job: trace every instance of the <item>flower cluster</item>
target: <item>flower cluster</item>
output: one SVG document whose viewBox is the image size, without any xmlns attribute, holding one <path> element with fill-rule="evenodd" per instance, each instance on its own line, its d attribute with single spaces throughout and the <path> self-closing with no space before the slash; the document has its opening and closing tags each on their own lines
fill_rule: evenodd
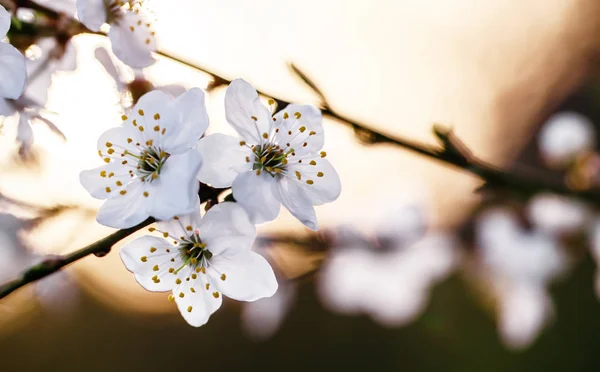
<svg viewBox="0 0 600 372">
<path fill-rule="evenodd" d="M 206 323 L 210 315 L 220 307 L 223 295 L 244 302 L 274 295 L 278 284 L 271 267 L 263 257 L 250 250 L 256 234 L 255 224 L 276 219 L 281 203 L 305 225 L 314 230 L 318 229 L 313 206 L 336 200 L 341 190 L 339 177 L 321 150 L 324 143 L 321 112 L 310 106 L 290 105 L 274 115 L 261 103 L 255 89 L 244 80 L 236 80 L 227 88 L 225 103 L 227 121 L 240 133 L 241 139 L 215 134 L 201 139 L 209 124 L 202 90 L 193 88 L 175 98 L 160 90 L 154 90 L 142 96 L 131 111 L 122 116 L 122 125 L 108 130 L 98 139 L 98 153 L 105 165 L 80 173 L 80 182 L 94 198 L 106 200 L 98 212 L 97 222 L 115 228 L 130 228 L 151 217 L 158 219 L 158 228 L 151 227 L 150 232 L 160 233 L 162 237 L 144 236 L 126 245 L 121 252 L 122 261 L 143 287 L 150 291 L 173 291 L 169 298 L 175 301 L 184 318 L 195 327 Z M 198 181 L 219 188 L 231 187 L 234 200 L 207 207 L 208 211 L 201 217 Z"/>
</svg>

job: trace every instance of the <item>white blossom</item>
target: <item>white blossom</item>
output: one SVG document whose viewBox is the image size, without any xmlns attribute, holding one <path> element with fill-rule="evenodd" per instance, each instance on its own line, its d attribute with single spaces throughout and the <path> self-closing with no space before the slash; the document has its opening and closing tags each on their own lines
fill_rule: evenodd
<svg viewBox="0 0 600 372">
<path fill-rule="evenodd" d="M 200 155 L 193 148 L 208 126 L 208 118 L 204 102 L 204 92 L 194 87 L 175 99 L 161 91 L 152 91 L 141 97 L 129 116 L 123 115 L 123 125 L 108 130 L 98 139 L 98 151 L 106 165 L 80 173 L 80 181 L 92 196 L 98 199 L 107 199 L 98 212 L 97 219 L 99 223 L 116 228 L 126 228 L 136 225 L 150 216 L 160 219 L 169 219 L 176 215 L 188 213 L 194 210 L 198 191 L 198 183 L 195 177 L 202 162 Z"/>
<path fill-rule="evenodd" d="M 133 68 L 145 68 L 156 62 L 152 54 L 156 49 L 156 39 L 149 14 L 140 1 L 104 0 L 77 0 L 77 11 L 80 21 L 92 31 L 99 31 L 102 25 L 107 23 L 111 26 L 108 34 L 114 54 L 122 61 Z"/>
<path fill-rule="evenodd" d="M 591 212 L 587 206 L 581 201 L 553 194 L 545 193 L 541 193 L 534 196 L 527 205 L 527 214 L 530 220 L 535 227 L 551 234 L 571 234 L 583 230 L 589 221 L 591 216 Z"/>
<path fill-rule="evenodd" d="M 261 298 L 271 296 L 277 291 L 277 282 L 272 268 L 264 258 L 250 249 L 257 232 L 244 209 L 230 201 L 213 206 L 202 219 L 198 209 L 193 213 L 166 221 L 159 222 L 157 231 L 162 233 L 165 239 L 152 236 L 141 237 L 126 245 L 121 251 L 121 257 L 127 269 L 133 273 L 139 284 L 147 290 L 159 292 L 172 291 L 169 299 L 175 301 L 184 319 L 191 325 L 196 327 L 204 325 L 212 314 L 221 306 L 223 295 L 239 301 L 254 301 Z"/>
<path fill-rule="evenodd" d="M 0 97 L 4 98 L 15 99 L 19 97 L 24 90 L 27 76 L 25 62 L 25 58 L 18 50 L 8 43 L 0 42 Z M 5 38 L 10 27 L 11 23 L 11 16 L 4 7 L 0 6 L 0 40 Z"/>
<path fill-rule="evenodd" d="M 560 167 L 566 165 L 574 159 L 577 155 L 589 150 L 595 149 L 596 143 L 596 136 L 593 123 L 586 117 L 576 112 L 559 112 L 551 117 L 544 125 L 540 131 L 538 143 L 539 149 L 543 158 L 549 165 Z"/>
<path fill-rule="evenodd" d="M 321 112 L 312 106 L 291 104 L 272 117 L 269 109 L 262 104 L 255 89 L 244 80 L 238 79 L 230 84 L 226 92 L 225 103 L 226 116 L 229 123 L 238 133 L 241 139 L 221 134 L 213 134 L 200 140 L 197 148 L 206 160 L 198 175 L 199 180 L 215 187 L 231 187 L 235 200 L 246 209 L 256 224 L 274 220 L 278 216 L 281 203 L 298 219 L 311 230 L 318 230 L 314 207 L 337 199 L 342 188 L 337 172 L 326 158 L 326 151 L 321 151 L 324 141 Z"/>
<path fill-rule="evenodd" d="M 553 306 L 547 291 L 547 285 L 567 269 L 567 260 L 557 241 L 553 236 L 538 230 L 527 232 L 521 229 L 515 216 L 509 211 L 497 209 L 485 212 L 479 219 L 476 226 L 476 233 L 483 269 L 481 274 L 488 280 L 492 287 L 493 293 L 498 300 L 498 325 L 500 334 L 504 343 L 513 348 L 523 348 L 532 343 L 543 328 L 552 318 Z"/>
</svg>

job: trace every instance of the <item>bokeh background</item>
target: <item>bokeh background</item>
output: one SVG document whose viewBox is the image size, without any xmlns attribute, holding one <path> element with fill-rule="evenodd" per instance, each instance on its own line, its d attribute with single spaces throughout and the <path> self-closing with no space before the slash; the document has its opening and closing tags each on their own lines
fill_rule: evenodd
<svg viewBox="0 0 600 372">
<path fill-rule="evenodd" d="M 325 255 L 318 243 L 341 225 L 364 234 L 374 234 L 391 209 L 417 203 L 430 228 L 469 232 L 474 213 L 482 207 L 482 195 L 474 192 L 482 181 L 460 171 L 391 146 L 370 147 L 359 143 L 350 129 L 332 120 L 325 120 L 326 149 L 341 178 L 344 191 L 337 202 L 316 208 L 323 232 L 313 244 L 272 243 L 257 247 L 275 263 L 290 300 L 252 310 L 230 300 L 198 330 L 187 325 L 164 294 L 150 294 L 141 289 L 119 261 L 118 248 L 104 258 L 89 257 L 69 267 L 64 273 L 22 289 L 0 302 L 0 371 L 60 370 L 65 371 L 157 371 L 181 369 L 224 370 L 377 370 L 528 371 L 592 371 L 600 369 L 600 303 L 595 294 L 595 265 L 590 253 L 577 253 L 577 264 L 550 288 L 556 317 L 531 344 L 517 350 L 501 342 L 492 300 L 474 284 L 466 265 L 458 265 L 433 287 L 424 309 L 399 326 L 383 325 L 364 315 L 348 316 L 330 311 L 318 294 L 322 270 L 308 276 Z M 288 69 L 291 62 L 317 82 L 335 110 L 391 134 L 435 144 L 431 129 L 434 121 L 451 127 L 472 151 L 487 162 L 508 167 L 515 161 L 539 165 L 535 139 L 544 122 L 557 110 L 575 110 L 600 123 L 600 100 L 597 77 L 600 47 L 600 3 L 596 0 L 553 1 L 455 0 L 449 1 L 389 0 L 367 1 L 330 0 L 282 1 L 151 0 L 150 4 L 157 19 L 155 26 L 160 49 L 200 65 L 227 78 L 244 78 L 262 91 L 290 101 L 318 104 L 317 96 Z M 103 131 L 119 123 L 122 109 L 115 83 L 94 57 L 97 47 L 110 47 L 104 36 L 79 35 L 72 40 L 77 52 L 75 70 L 54 72 L 46 108 L 68 140 L 64 141 L 43 125 L 35 126 L 34 160 L 19 160 L 14 139 L 16 126 L 5 120 L 2 130 L 0 193 L 9 198 L 26 202 L 17 209 L 8 202 L 2 211 L 30 217 L 44 215 L 43 221 L 18 236 L 33 254 L 67 253 L 111 233 L 93 220 L 98 205 L 78 183 L 79 171 L 97 166 L 96 140 Z M 157 86 L 175 84 L 207 88 L 211 77 L 163 57 L 143 74 Z M 284 209 L 279 219 L 258 229 L 265 239 L 284 236 L 308 241 L 312 236 Z M 225 123 L 222 88 L 207 95 L 212 132 L 233 132 Z M 0 266 L 8 275 L 24 267 L 31 259 L 6 253 Z M 15 244 L 18 223 L 2 221 L 4 245 Z M 460 257 L 469 257 L 470 247 L 460 245 Z M 271 327 L 275 330 L 266 335 L 259 331 Z M 55 211 L 56 205 L 73 206 Z"/>
</svg>

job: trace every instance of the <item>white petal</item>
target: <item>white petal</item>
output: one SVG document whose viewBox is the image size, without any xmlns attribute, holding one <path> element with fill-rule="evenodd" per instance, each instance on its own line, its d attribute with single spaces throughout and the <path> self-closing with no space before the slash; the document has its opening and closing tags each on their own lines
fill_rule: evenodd
<svg viewBox="0 0 600 372">
<path fill-rule="evenodd" d="M 244 251 L 232 256 L 218 255 L 213 257 L 210 261 L 211 265 L 208 272 L 211 275 L 213 284 L 226 296 L 239 301 L 253 301 L 265 297 L 271 297 L 277 290 L 278 285 L 273 270 L 267 261 L 261 256 L 254 252 L 248 251 Z"/>
<path fill-rule="evenodd" d="M 296 156 L 301 157 L 306 154 L 317 152 L 323 147 L 324 141 L 324 137 L 322 123 L 322 116 L 321 111 L 314 107 L 309 105 L 302 105 L 290 104 L 284 109 L 278 112 L 274 117 L 276 120 L 275 124 L 278 129 L 276 140 L 278 144 L 285 148 L 293 148 Z"/>
<path fill-rule="evenodd" d="M 238 138 L 222 134 L 214 134 L 203 138 L 198 142 L 197 149 L 202 156 L 204 162 L 198 174 L 198 178 L 201 182 L 206 183 L 218 188 L 230 187 L 235 179 L 239 174 L 252 169 L 254 158 L 252 151 L 248 146 L 241 146 Z"/>
<path fill-rule="evenodd" d="M 102 47 L 98 47 L 95 51 L 95 57 L 100 63 L 104 68 L 108 74 L 112 77 L 116 84 L 118 89 L 120 92 L 124 90 L 124 85 L 122 81 L 118 70 L 114 62 L 106 49 Z"/>
<path fill-rule="evenodd" d="M 161 127 L 166 129 L 163 142 L 165 151 L 172 153 L 180 153 L 195 147 L 197 142 L 205 132 L 209 124 L 209 120 L 205 105 L 204 92 L 200 89 L 196 88 L 192 88 L 181 95 L 171 104 L 166 116 L 160 123 Z"/>
<path fill-rule="evenodd" d="M 294 164 L 290 162 L 288 174 L 292 177 L 297 176 L 296 172 L 300 173 L 302 179 L 293 178 L 300 183 L 301 187 L 306 193 L 313 205 L 320 205 L 331 202 L 337 199 L 341 192 L 341 183 L 337 173 L 329 161 L 318 156 L 310 158 L 304 158 L 300 164 Z"/>
<path fill-rule="evenodd" d="M 25 57 L 15 48 L 9 44 L 0 42 L 0 97 L 15 99 L 20 96 L 24 89 L 27 75 L 25 63 Z"/>
<path fill-rule="evenodd" d="M 102 157 L 107 158 L 111 158 L 120 164 L 125 160 L 132 165 L 136 162 L 135 158 L 128 156 L 121 156 L 127 151 L 133 154 L 137 154 L 140 152 L 135 145 L 137 141 L 141 141 L 138 134 L 135 130 L 130 127 L 123 126 L 109 129 L 100 136 L 97 142 L 97 149 Z"/>
<path fill-rule="evenodd" d="M 193 212 L 186 214 L 177 216 L 177 219 L 173 218 L 173 219 L 158 221 L 157 225 L 160 230 L 164 232 L 168 232 L 171 236 L 178 238 L 183 237 L 189 237 L 200 225 L 201 218 L 200 211 L 200 200 L 196 195 L 196 205 Z"/>
<path fill-rule="evenodd" d="M 130 181 L 130 177 L 126 168 L 116 163 L 111 163 L 89 170 L 85 170 L 80 173 L 80 182 L 85 189 L 96 199 L 106 199 L 118 195 L 121 191 L 125 189 Z"/>
<path fill-rule="evenodd" d="M 11 25 L 11 16 L 4 7 L 0 5 L 0 39 L 3 39 L 6 35 Z"/>
<path fill-rule="evenodd" d="M 3 98 L 0 98 L 0 116 L 10 116 L 16 113 L 17 111 L 15 106 L 14 105 L 12 100 L 8 100 Z"/>
<path fill-rule="evenodd" d="M 18 126 L 17 131 L 17 139 L 21 144 L 21 148 L 24 149 L 30 148 L 33 144 L 34 140 L 34 134 L 29 121 L 30 117 L 26 114 L 22 113 L 19 118 Z"/>
<path fill-rule="evenodd" d="M 275 184 L 273 189 L 273 193 L 278 201 L 279 200 L 289 211 L 295 217 L 307 227 L 314 231 L 318 230 L 318 224 L 314 209 L 310 199 L 300 183 L 296 180 L 289 177 L 284 177 Z"/>
<path fill-rule="evenodd" d="M 152 202 L 148 210 L 149 214 L 157 219 L 162 220 L 170 219 L 175 216 L 191 213 L 195 210 L 198 198 L 198 183 L 196 175 L 202 163 L 200 155 L 193 149 L 185 153 L 176 155 L 171 155 L 166 161 L 157 180 L 150 183 L 147 190 L 150 194 Z"/>
<path fill-rule="evenodd" d="M 152 52 L 156 51 L 156 39 L 152 34 L 153 30 L 145 25 L 149 24 L 147 20 L 141 13 L 137 14 L 134 12 L 128 11 L 119 19 L 118 24 L 111 24 L 111 28 L 108 35 L 111 41 L 113 53 L 123 62 L 133 68 L 144 68 L 152 65 L 155 61 Z M 141 25 L 138 25 L 138 21 L 141 21 Z"/>
<path fill-rule="evenodd" d="M 176 276 L 169 272 L 170 268 L 178 269 L 183 263 L 180 257 L 177 249 L 164 239 L 148 235 L 138 238 L 124 246 L 120 252 L 121 258 L 127 269 L 134 274 L 137 282 L 148 291 L 161 292 L 172 290 L 176 285 Z M 157 280 L 152 279 L 155 276 Z"/>
<path fill-rule="evenodd" d="M 219 309 L 222 303 L 222 295 L 212 285 L 208 279 L 208 275 L 202 274 L 198 274 L 197 279 L 192 279 L 192 268 L 187 268 L 178 275 L 182 281 L 180 285 L 173 289 L 173 294 L 179 310 L 184 319 L 192 326 L 197 327 L 204 325 L 215 311 Z"/>
<path fill-rule="evenodd" d="M 252 144 L 258 144 L 263 142 L 263 133 L 270 134 L 270 129 L 272 120 L 269 110 L 262 104 L 256 91 L 250 84 L 241 79 L 235 79 L 227 88 L 225 99 L 225 108 L 227 120 L 238 133 L 244 139 Z"/>
<path fill-rule="evenodd" d="M 279 215 L 280 207 L 280 203 L 273 194 L 272 189 L 275 179 L 264 171 L 258 176 L 255 171 L 248 171 L 239 175 L 233 182 L 232 187 L 233 195 L 238 204 L 242 205 L 250 217 L 251 221 L 257 224 L 274 220 Z"/>
<path fill-rule="evenodd" d="M 219 255 L 232 256 L 244 251 L 249 251 L 256 235 L 256 230 L 245 210 L 240 206 L 235 203 L 229 202 L 223 202 L 211 208 L 202 219 L 198 228 L 202 241 L 207 244 L 207 248 L 215 256 Z"/>
<path fill-rule="evenodd" d="M 114 197 L 109 198 L 100 208 L 97 215 L 97 222 L 108 227 L 119 228 L 128 228 L 139 224 L 150 216 L 148 212 L 150 200 L 142 195 L 146 189 L 144 184 L 137 180 L 130 183 L 126 189 L 126 194 L 121 196 L 118 192 Z"/>
<path fill-rule="evenodd" d="M 86 27 L 95 32 L 99 31 L 101 26 L 107 21 L 107 17 L 105 5 L 105 0 L 77 0 L 77 14 L 79 19 Z"/>
</svg>

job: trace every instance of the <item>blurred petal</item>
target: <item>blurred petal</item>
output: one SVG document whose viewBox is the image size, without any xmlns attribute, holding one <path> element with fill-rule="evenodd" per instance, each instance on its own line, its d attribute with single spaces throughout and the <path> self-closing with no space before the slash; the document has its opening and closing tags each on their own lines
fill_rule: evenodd
<svg viewBox="0 0 600 372">
<path fill-rule="evenodd" d="M 77 14 L 79 19 L 86 27 L 95 32 L 100 31 L 101 26 L 107 21 L 107 15 L 105 5 L 105 0 L 77 0 Z"/>
<path fill-rule="evenodd" d="M 0 97 L 16 99 L 20 96 L 24 89 L 26 81 L 27 75 L 25 63 L 25 57 L 15 48 L 9 44 L 0 42 L 0 75 L 1 79 L 0 84 Z"/>
<path fill-rule="evenodd" d="M 238 133 L 242 138 L 252 144 L 258 144 L 262 143 L 264 133 L 270 134 L 270 128 L 272 120 L 269 110 L 262 104 L 256 90 L 248 83 L 241 79 L 236 79 L 230 83 L 226 91 L 225 102 L 225 109 L 227 121 Z"/>
</svg>

